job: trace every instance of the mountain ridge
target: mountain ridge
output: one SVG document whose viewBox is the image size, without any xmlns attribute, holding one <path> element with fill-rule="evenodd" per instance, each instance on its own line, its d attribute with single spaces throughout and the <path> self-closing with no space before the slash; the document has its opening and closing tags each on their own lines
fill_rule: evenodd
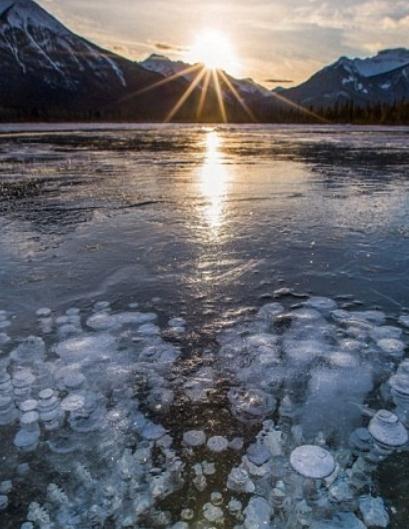
<svg viewBox="0 0 409 529">
<path fill-rule="evenodd" d="M 79 118 L 89 120 L 106 119 L 132 121 L 165 121 L 172 108 L 179 108 L 171 117 L 181 121 L 222 121 L 220 103 L 214 86 L 209 85 L 202 115 L 197 112 L 204 89 L 204 80 L 200 81 L 192 89 L 188 88 L 202 66 L 188 64 L 182 61 L 173 61 L 160 54 L 153 54 L 142 62 L 132 61 L 96 45 L 70 30 L 33 0 L 0 0 L 0 120 L 21 119 L 74 120 Z M 379 103 L 391 105 L 396 101 L 409 100 L 409 50 L 402 48 L 383 50 L 371 58 L 354 58 L 342 57 L 324 68 L 296 87 L 270 90 L 251 79 L 238 79 L 221 72 L 222 96 L 229 121 L 244 122 L 254 120 L 263 122 L 314 119 L 315 112 L 300 110 L 298 105 L 312 109 L 329 108 L 350 102 L 363 107 Z M 178 102 L 184 98 L 184 104 L 178 107 Z M 189 90 L 189 97 L 184 96 Z"/>
</svg>

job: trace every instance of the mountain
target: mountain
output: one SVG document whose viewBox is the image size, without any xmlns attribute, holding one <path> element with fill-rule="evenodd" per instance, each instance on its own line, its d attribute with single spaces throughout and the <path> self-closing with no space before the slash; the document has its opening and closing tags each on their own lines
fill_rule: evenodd
<svg viewBox="0 0 409 529">
<path fill-rule="evenodd" d="M 161 74 L 168 77 L 176 74 L 180 74 L 191 82 L 198 73 L 190 71 L 193 65 L 180 61 L 174 61 L 165 56 L 158 54 L 153 54 L 139 64 L 144 68 Z M 235 88 L 244 96 L 249 96 L 264 97 L 271 96 L 271 92 L 266 88 L 260 85 L 250 78 L 244 79 L 236 79 L 225 73 L 226 76 Z"/>
<path fill-rule="evenodd" d="M 351 59 L 343 56 L 333 64 L 319 71 L 304 83 L 294 88 L 282 90 L 280 94 L 296 102 L 306 106 L 312 106 L 316 108 L 332 106 L 336 104 L 352 101 L 356 104 L 364 107 L 378 103 L 392 104 L 404 100 L 409 100 L 409 50 L 400 48 L 381 51 L 374 57 L 363 59 Z"/>
<path fill-rule="evenodd" d="M 139 95 L 141 89 L 161 81 L 163 77 L 111 52 L 100 48 L 72 32 L 32 0 L 0 0 L 0 106 L 3 116 L 40 117 L 59 119 L 76 116 L 92 118 L 105 116 L 115 118 L 128 117 L 132 119 L 162 119 L 186 88 L 186 81 L 179 79 Z"/>
<path fill-rule="evenodd" d="M 158 54 L 153 54 L 143 61 L 139 63 L 144 69 L 158 73 L 166 77 L 169 77 L 176 74 L 180 74 L 192 66 L 182 61 L 172 61 L 165 56 Z M 183 76 L 190 81 L 192 79 L 192 75 L 186 74 Z"/>
<path fill-rule="evenodd" d="M 181 61 L 173 61 L 162 55 L 155 54 L 138 63 L 101 48 L 74 33 L 32 0 L 0 0 L 0 120 L 61 120 L 164 121 L 174 107 L 178 111 L 171 114 L 173 120 L 219 122 L 223 117 L 216 83 L 211 81 L 207 89 L 207 96 L 203 102 L 204 79 L 189 89 L 202 65 L 190 65 Z M 267 122 L 309 121 L 314 114 L 298 110 L 298 105 L 319 109 L 344 108 L 343 103 L 353 102 L 361 108 L 383 103 L 390 105 L 401 100 L 407 100 L 409 114 L 409 49 L 382 50 L 376 57 L 365 59 L 352 59 L 344 57 L 313 75 L 308 81 L 295 88 L 270 91 L 251 79 L 236 79 L 224 72 L 217 74 L 228 122 L 246 122 L 252 120 Z"/>
</svg>

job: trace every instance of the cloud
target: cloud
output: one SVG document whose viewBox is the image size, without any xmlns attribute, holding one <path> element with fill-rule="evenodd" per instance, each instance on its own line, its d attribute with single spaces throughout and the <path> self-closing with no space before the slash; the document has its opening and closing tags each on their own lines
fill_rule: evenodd
<svg viewBox="0 0 409 529">
<path fill-rule="evenodd" d="M 294 82 L 293 80 L 281 79 L 269 78 L 271 79 L 266 79 L 265 78 L 264 83 L 274 83 L 274 84 L 278 83 L 285 84 L 289 84 Z"/>
<path fill-rule="evenodd" d="M 163 42 L 156 42 L 153 44 L 156 49 L 163 51 L 183 52 L 187 50 L 187 48 L 185 47 L 180 46 L 167 43 Z"/>
</svg>

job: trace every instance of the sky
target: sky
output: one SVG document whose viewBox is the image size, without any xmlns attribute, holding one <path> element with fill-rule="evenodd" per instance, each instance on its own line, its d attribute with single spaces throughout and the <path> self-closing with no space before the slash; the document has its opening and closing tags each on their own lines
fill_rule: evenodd
<svg viewBox="0 0 409 529">
<path fill-rule="evenodd" d="M 280 84 L 288 86 L 304 81 L 317 70 L 343 56 L 363 57 L 373 55 L 383 48 L 409 47 L 409 0 L 179 0 L 38 0 L 39 3 L 74 31 L 103 46 L 135 60 L 142 60 L 152 53 L 162 53 L 173 59 L 186 59 L 198 33 L 209 29 L 225 33 L 239 58 L 239 77 L 252 77 L 257 81 L 270 87 Z"/>
</svg>

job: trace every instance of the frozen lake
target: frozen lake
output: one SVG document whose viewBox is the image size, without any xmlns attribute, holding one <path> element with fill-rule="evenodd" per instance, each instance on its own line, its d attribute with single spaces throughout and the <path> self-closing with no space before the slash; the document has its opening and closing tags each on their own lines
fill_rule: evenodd
<svg viewBox="0 0 409 529">
<path fill-rule="evenodd" d="M 140 528 L 208 529 L 215 527 L 254 529 L 362 529 L 375 526 L 407 529 L 409 494 L 409 459 L 405 446 L 380 443 L 369 433 L 381 408 L 397 414 L 403 434 L 409 424 L 409 367 L 405 362 L 409 322 L 409 129 L 281 126 L 53 126 L 0 126 L 0 348 L 0 436 L 4 458 L 0 467 L 0 498 L 7 498 L 2 529 L 18 529 L 25 520 L 41 529 Z M 318 446 L 329 459 L 330 472 L 320 478 L 302 476 L 290 456 L 297 446 Z"/>
</svg>

